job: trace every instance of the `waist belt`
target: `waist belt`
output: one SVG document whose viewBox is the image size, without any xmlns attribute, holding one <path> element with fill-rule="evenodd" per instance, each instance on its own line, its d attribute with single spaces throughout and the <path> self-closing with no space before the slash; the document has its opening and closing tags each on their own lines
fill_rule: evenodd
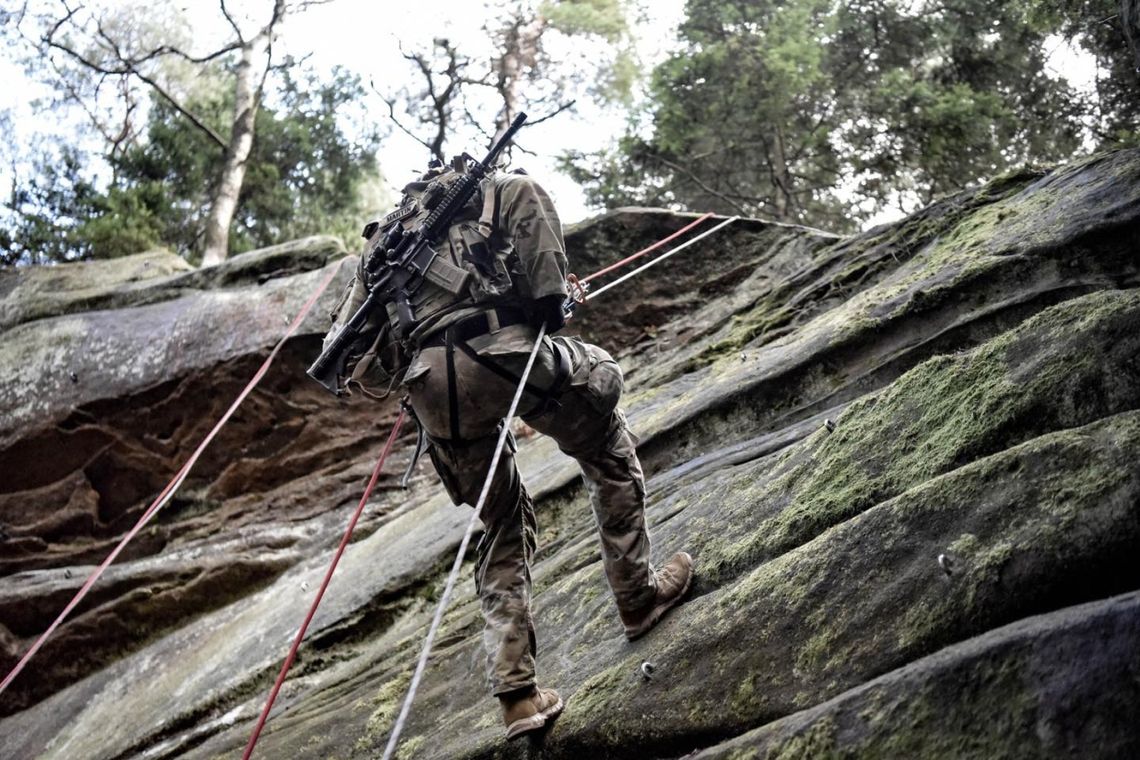
<svg viewBox="0 0 1140 760">
<path fill-rule="evenodd" d="M 489 314 L 493 312 L 500 328 L 527 322 L 524 312 L 518 309 L 498 307 L 457 322 L 431 335 L 420 344 L 420 348 L 441 347 L 446 348 L 446 370 L 447 374 L 450 440 L 457 443 L 465 441 L 460 435 L 459 412 L 454 360 L 455 351 L 459 350 L 474 362 L 516 386 L 521 382 L 520 378 L 488 357 L 482 356 L 467 344 L 467 340 L 490 333 L 492 326 Z M 526 382 L 524 390 L 538 401 L 536 407 L 524 415 L 544 414 L 548 411 L 559 408 L 559 400 L 571 370 L 570 361 L 557 344 L 551 343 L 555 361 L 555 374 L 550 388 L 538 388 Z"/>
<path fill-rule="evenodd" d="M 461 343 L 492 332 L 492 324 L 488 314 L 493 312 L 498 322 L 498 329 L 527 322 L 526 316 L 521 310 L 507 307 L 497 307 L 487 311 L 471 316 L 430 335 L 419 344 L 421 348 L 444 346 L 447 342 L 447 334 L 451 333 L 453 342 Z"/>
</svg>

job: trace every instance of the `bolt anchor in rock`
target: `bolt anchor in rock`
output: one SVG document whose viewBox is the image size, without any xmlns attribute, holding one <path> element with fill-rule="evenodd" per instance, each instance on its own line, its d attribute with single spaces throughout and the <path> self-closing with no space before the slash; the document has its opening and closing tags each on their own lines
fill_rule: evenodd
<svg viewBox="0 0 1140 760">
<path fill-rule="evenodd" d="M 650 661 L 644 661 L 641 665 L 639 670 L 643 678 L 647 681 L 652 680 L 655 667 Z"/>
</svg>

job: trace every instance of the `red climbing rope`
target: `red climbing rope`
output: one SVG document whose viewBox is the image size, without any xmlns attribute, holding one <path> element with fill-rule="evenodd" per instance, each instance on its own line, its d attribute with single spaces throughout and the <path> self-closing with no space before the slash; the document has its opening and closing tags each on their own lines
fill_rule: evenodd
<svg viewBox="0 0 1140 760">
<path fill-rule="evenodd" d="M 605 267 L 578 281 L 584 284 L 598 277 L 621 267 L 657 249 L 687 232 L 716 214 L 709 212 L 704 214 L 689 224 L 666 237 L 639 251 L 619 261 Z"/>
<path fill-rule="evenodd" d="M 348 524 L 339 546 L 284 662 L 244 752 L 242 760 L 249 760 L 289 670 L 294 661 L 305 634 L 316 612 L 338 564 L 350 540 L 355 527 L 378 480 L 383 466 L 397 438 L 405 418 L 405 411 L 402 407 L 396 421 L 359 503 Z"/>
<path fill-rule="evenodd" d="M 19 673 L 47 639 L 86 595 L 97 580 L 133 538 L 169 500 L 181 485 L 202 453 L 248 395 L 264 376 L 283 345 L 294 333 L 340 269 L 336 266 L 321 283 L 252 379 L 174 478 L 163 490 L 135 525 L 108 557 L 90 576 L 75 597 L 8 675 L 0 686 L 0 694 Z M 357 508 L 350 520 L 321 585 L 294 640 L 244 752 L 242 760 L 249 760 L 307 631 L 366 504 L 379 478 L 380 473 L 405 420 L 405 412 L 402 408 Z M 581 282 L 585 283 L 631 262 L 659 248 L 713 217 L 714 213 L 706 213 L 679 230 L 649 246 L 584 278 Z M 622 278 L 627 279 L 738 219 L 734 217 Z M 399 728 L 406 716 L 415 694 L 414 686 L 409 691 L 386 753 L 387 758 L 394 749 L 400 733 Z M 429 632 L 417 675 L 421 673 L 431 646 L 432 637 Z M 450 589 L 441 601 L 433 625 L 437 627 L 446 605 Z M 596 295 L 618 283 L 614 282 L 592 295 Z M 470 539 L 470 525 L 462 546 Z M 531 363 L 535 357 L 532 349 Z M 458 561 L 452 576 L 458 568 Z"/>
<path fill-rule="evenodd" d="M 318 299 L 335 277 L 341 267 L 338 263 L 320 283 L 316 290 L 305 303 L 286 331 L 258 370 L 229 408 L 179 471 L 147 509 L 139 520 L 102 563 L 91 574 L 77 593 L 50 626 L 37 640 L 0 684 L 0 694 L 6 689 L 59 626 L 88 593 L 95 583 L 137 534 L 169 500 L 180 486 L 205 449 L 231 417 L 243 401 L 262 379 L 286 341 L 295 333 Z"/>
</svg>

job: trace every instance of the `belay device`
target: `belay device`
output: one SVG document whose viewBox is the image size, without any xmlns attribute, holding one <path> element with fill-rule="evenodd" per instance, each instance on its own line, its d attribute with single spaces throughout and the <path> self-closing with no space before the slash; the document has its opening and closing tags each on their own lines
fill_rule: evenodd
<svg viewBox="0 0 1140 760">
<path fill-rule="evenodd" d="M 371 314 L 389 301 L 395 302 L 398 321 L 397 337 L 406 338 L 416 323 L 410 299 L 425 281 L 434 279 L 435 273 L 431 266 L 438 255 L 435 249 L 446 234 L 453 219 L 469 201 L 503 149 L 526 120 L 526 114 L 520 112 L 500 138 L 491 146 L 485 159 L 475 164 L 453 184 L 428 217 L 415 230 L 405 231 L 399 219 L 391 222 L 381 238 L 381 243 L 368 256 L 365 264 L 372 283 L 367 296 L 359 308 L 337 333 L 306 373 L 335 395 L 344 394 L 338 387 L 337 378 L 344 374 L 351 348 L 357 341 Z"/>
</svg>

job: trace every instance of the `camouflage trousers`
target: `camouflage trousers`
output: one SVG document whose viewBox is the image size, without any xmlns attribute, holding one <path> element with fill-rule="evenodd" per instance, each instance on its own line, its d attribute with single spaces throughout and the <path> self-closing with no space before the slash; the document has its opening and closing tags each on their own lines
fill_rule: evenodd
<svg viewBox="0 0 1140 760">
<path fill-rule="evenodd" d="M 644 517 L 645 488 L 634 440 L 617 405 L 622 389 L 621 369 L 606 351 L 574 338 L 544 338 L 520 404 L 520 415 L 532 428 L 553 438 L 561 450 L 578 461 L 589 493 L 598 530 L 605 573 L 619 608 L 642 608 L 654 598 L 653 575 L 649 564 L 650 544 Z M 499 430 L 537 334 L 529 325 L 512 325 L 489 335 L 422 348 L 413 361 L 405 380 L 416 415 L 431 440 L 430 456 L 444 485 L 455 504 L 477 503 L 493 455 Z M 535 684 L 536 637 L 531 612 L 531 561 L 536 548 L 536 521 L 533 503 L 516 469 L 513 439 L 508 439 L 480 517 L 486 529 L 477 547 L 476 584 L 485 621 L 484 642 L 487 653 L 487 672 L 495 695 Z"/>
</svg>

